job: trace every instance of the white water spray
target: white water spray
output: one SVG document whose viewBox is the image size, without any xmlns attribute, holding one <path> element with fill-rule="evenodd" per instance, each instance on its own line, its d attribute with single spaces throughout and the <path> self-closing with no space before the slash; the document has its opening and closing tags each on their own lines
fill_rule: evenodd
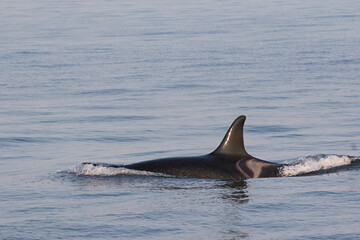
<svg viewBox="0 0 360 240">
<path fill-rule="evenodd" d="M 106 164 L 98 164 L 86 163 L 82 163 L 82 164 L 75 166 L 74 167 L 67 170 L 65 172 L 74 174 L 78 176 L 106 176 L 127 175 L 131 175 L 152 176 L 167 176 L 167 175 L 159 173 L 155 173 L 151 172 L 128 169 L 123 167 L 116 167 Z"/>
<path fill-rule="evenodd" d="M 307 173 L 316 172 L 321 170 L 325 170 L 333 168 L 338 167 L 349 165 L 353 162 L 360 159 L 357 157 L 353 157 L 345 155 L 334 155 L 336 154 L 331 155 L 319 154 L 321 155 L 310 156 L 301 158 L 283 167 L 280 172 L 281 176 L 287 177 L 288 176 L 294 176 Z"/>
</svg>

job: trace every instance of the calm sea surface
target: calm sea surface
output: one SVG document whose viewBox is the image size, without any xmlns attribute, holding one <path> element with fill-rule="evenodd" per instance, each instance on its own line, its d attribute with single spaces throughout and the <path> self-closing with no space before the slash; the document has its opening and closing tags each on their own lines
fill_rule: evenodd
<svg viewBox="0 0 360 240">
<path fill-rule="evenodd" d="M 84 0 L 72 1 L 22 0 L 17 1 L 5 0 L 0 2 L 0 239 L 360 239 L 360 166 L 359 162 L 360 146 L 360 2 L 356 0 L 280 1 L 225 1 L 201 0 L 148 1 L 142 0 L 126 1 Z M 110 168 L 81 164 L 87 162 L 122 164 L 164 157 L 202 155 L 210 152 L 217 147 L 233 120 L 240 115 L 246 115 L 245 144 L 249 153 L 259 158 L 279 163 L 296 162 L 295 169 L 287 169 L 289 177 L 230 181 L 152 176 L 139 172 L 134 174 Z"/>
</svg>

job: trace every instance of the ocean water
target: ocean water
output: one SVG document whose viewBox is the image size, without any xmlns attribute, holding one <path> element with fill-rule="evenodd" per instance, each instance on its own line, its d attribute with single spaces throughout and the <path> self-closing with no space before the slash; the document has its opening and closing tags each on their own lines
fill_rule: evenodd
<svg viewBox="0 0 360 240">
<path fill-rule="evenodd" d="M 80 0 L 72 1 L 24 0 L 14 1 L 0 1 L 0 239 L 360 239 L 360 233 L 360 55 L 360 2 L 355 0 L 285 1 L 233 1 L 202 0 L 198 1 L 150 1 Z M 125 164 L 164 157 L 201 155 L 211 152 L 217 147 L 233 120 L 240 115 L 247 115 L 244 132 L 247 151 L 255 157 L 279 163 L 291 163 L 283 172 L 284 177 L 230 181 L 171 177 L 116 168 L 110 164 Z M 103 163 L 96 167 L 92 162 Z"/>
</svg>

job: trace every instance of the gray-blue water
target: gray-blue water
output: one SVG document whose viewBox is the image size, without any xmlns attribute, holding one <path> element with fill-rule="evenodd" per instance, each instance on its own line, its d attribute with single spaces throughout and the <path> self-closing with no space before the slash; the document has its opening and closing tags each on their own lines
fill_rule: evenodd
<svg viewBox="0 0 360 240">
<path fill-rule="evenodd" d="M 360 4 L 358 0 L 280 1 L 218 1 L 212 0 L 186 1 L 114 1 L 77 0 L 73 1 L 26 0 L 18 1 L 5 0 L 0 2 L 0 239 L 360 239 L 360 164 L 356 159 L 360 151 Z M 137 175 L 106 168 L 86 166 L 82 162 L 122 164 L 163 157 L 201 155 L 215 150 L 233 120 L 240 115 L 246 115 L 245 138 L 246 151 L 259 158 L 279 163 L 298 161 L 299 165 L 291 177 L 229 181 Z"/>
</svg>

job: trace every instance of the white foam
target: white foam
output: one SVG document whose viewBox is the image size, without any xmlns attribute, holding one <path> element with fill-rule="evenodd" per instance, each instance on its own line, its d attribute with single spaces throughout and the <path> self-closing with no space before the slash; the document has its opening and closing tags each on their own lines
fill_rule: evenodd
<svg viewBox="0 0 360 240">
<path fill-rule="evenodd" d="M 345 155 L 326 155 L 322 154 L 320 155 L 310 156 L 299 159 L 283 167 L 280 172 L 282 176 L 294 176 L 318 171 L 325 170 L 337 167 L 349 165 L 354 161 L 358 159 L 357 157 L 352 157 Z"/>
<path fill-rule="evenodd" d="M 134 175 L 153 176 L 167 176 L 165 175 L 160 173 L 156 173 L 144 171 L 133 170 L 122 167 L 114 167 L 98 164 L 87 163 L 83 163 L 83 164 L 78 165 L 66 171 L 66 172 L 74 174 L 78 176 L 106 176 L 127 175 Z"/>
</svg>

